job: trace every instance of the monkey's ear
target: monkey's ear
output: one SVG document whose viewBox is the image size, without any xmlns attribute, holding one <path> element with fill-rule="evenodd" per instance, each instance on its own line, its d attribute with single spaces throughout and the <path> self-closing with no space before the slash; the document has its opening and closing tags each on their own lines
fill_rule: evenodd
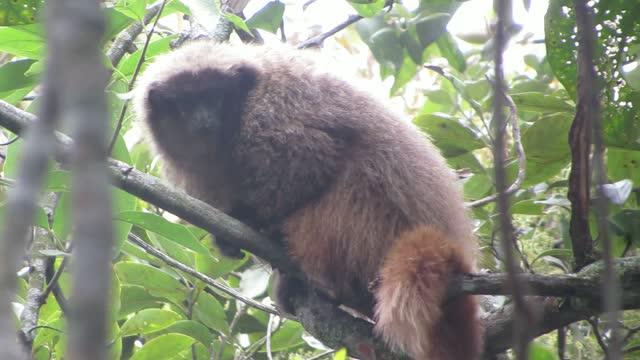
<svg viewBox="0 0 640 360">
<path fill-rule="evenodd" d="M 258 74 L 258 69 L 251 65 L 247 64 L 235 64 L 230 67 L 228 73 L 230 74 L 232 81 L 237 89 L 243 92 L 247 92 L 253 88 L 257 84 Z"/>
</svg>

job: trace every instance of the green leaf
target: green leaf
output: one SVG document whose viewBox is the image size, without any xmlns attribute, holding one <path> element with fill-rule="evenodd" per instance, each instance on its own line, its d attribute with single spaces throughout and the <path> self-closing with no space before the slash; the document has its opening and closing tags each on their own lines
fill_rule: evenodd
<svg viewBox="0 0 640 360">
<path fill-rule="evenodd" d="M 104 9 L 107 25 L 107 29 L 106 29 L 104 38 L 106 42 L 107 41 L 113 38 L 133 22 L 133 19 L 123 14 L 115 9 L 114 7 Z"/>
<path fill-rule="evenodd" d="M 35 23 L 37 20 L 39 9 L 44 5 L 44 0 L 0 0 L 0 26 L 8 26 L 30 24 Z"/>
<path fill-rule="evenodd" d="M 195 252 L 202 254 L 208 254 L 208 251 L 198 240 L 185 226 L 171 222 L 160 216 L 146 212 L 134 211 L 125 211 L 116 215 L 115 219 L 123 222 L 136 225 L 146 230 L 162 236 Z"/>
<path fill-rule="evenodd" d="M 21 101 L 23 96 L 30 91 L 35 86 L 37 79 L 33 76 L 28 76 L 24 74 L 35 61 L 27 59 L 22 59 L 24 60 L 11 61 L 0 66 L 0 98 L 7 100 L 14 105 Z M 20 91 L 21 96 L 17 98 L 8 99 L 10 95 L 14 94 L 16 91 Z"/>
<path fill-rule="evenodd" d="M 273 33 L 277 31 L 281 24 L 285 8 L 285 3 L 278 1 L 271 1 L 259 10 L 250 18 L 246 21 L 246 25 L 251 28 L 258 28 Z"/>
<path fill-rule="evenodd" d="M 451 17 L 449 14 L 443 13 L 434 13 L 436 14 L 431 14 L 425 17 L 421 17 L 413 21 L 418 38 L 423 48 L 427 47 L 434 42 L 446 31 L 446 27 Z"/>
<path fill-rule="evenodd" d="M 387 27 L 379 30 L 372 35 L 371 36 L 368 42 L 370 48 L 377 61 L 382 65 L 390 68 L 396 70 L 401 68 L 403 63 L 403 49 L 401 40 L 393 28 Z"/>
<path fill-rule="evenodd" d="M 120 262 L 115 265 L 115 270 L 122 284 L 129 285 L 135 285 L 143 287 L 150 295 L 157 297 L 165 298 L 179 304 L 186 298 L 188 292 L 184 285 L 167 273 L 157 268 L 145 264 L 129 262 Z"/>
<path fill-rule="evenodd" d="M 463 187 L 464 193 L 464 197 L 467 199 L 478 199 L 483 197 L 487 195 L 493 186 L 492 181 L 489 177 L 483 174 L 475 174 L 465 180 Z"/>
<path fill-rule="evenodd" d="M 549 115 L 539 119 L 522 134 L 522 141 L 526 156 L 526 174 L 527 184 L 537 183 L 543 181 L 556 174 L 568 163 L 570 155 L 570 151 L 568 143 L 568 134 L 573 118 L 571 114 L 561 113 Z"/>
<path fill-rule="evenodd" d="M 512 214 L 533 215 L 542 215 L 544 207 L 543 205 L 531 199 L 526 200 L 522 200 L 517 202 L 511 206 L 510 211 Z"/>
<path fill-rule="evenodd" d="M 115 4 L 114 9 L 123 14 L 135 20 L 142 20 L 145 14 L 147 0 L 120 0 Z"/>
<path fill-rule="evenodd" d="M 113 213 L 117 214 L 135 209 L 136 203 L 136 198 L 130 194 L 120 189 L 112 188 L 111 192 L 113 201 Z M 123 222 L 115 222 L 115 232 L 114 255 L 118 254 L 122 245 L 126 241 L 131 228 L 131 224 Z M 118 134 L 111 154 L 113 158 L 131 165 L 131 159 L 127 148 L 123 138 Z"/>
<path fill-rule="evenodd" d="M 162 298 L 151 296 L 149 293 L 144 287 L 133 285 L 122 285 L 120 295 L 121 299 L 120 300 L 121 305 L 118 316 L 119 319 L 123 318 L 132 313 L 149 308 L 157 308 L 162 306 Z"/>
<path fill-rule="evenodd" d="M 150 308 L 152 309 L 145 309 L 140 311 L 125 321 L 121 328 L 121 336 L 124 337 L 139 334 L 146 334 L 163 329 L 182 319 L 182 316 L 170 310 L 158 309 Z"/>
<path fill-rule="evenodd" d="M 548 256 L 559 258 L 564 260 L 568 260 L 568 261 L 572 259 L 572 251 L 569 249 L 549 249 L 544 251 L 539 254 L 532 260 L 531 265 L 532 265 L 538 260 Z"/>
<path fill-rule="evenodd" d="M 205 346 L 210 346 L 214 338 L 214 337 L 207 327 L 196 321 L 190 320 L 180 320 L 162 329 L 148 335 L 155 337 L 159 335 L 171 333 L 176 333 L 188 336 L 198 341 Z"/>
<path fill-rule="evenodd" d="M 357 11 L 360 16 L 365 17 L 371 17 L 376 15 L 385 7 L 386 0 L 357 1 L 350 0 L 349 2 L 352 7 Z"/>
<path fill-rule="evenodd" d="M 196 340 L 186 335 L 171 333 L 173 334 L 165 334 L 151 340 L 144 344 L 129 360 L 147 360 L 170 359 L 178 355 L 183 351 L 188 350 L 195 341 Z"/>
<path fill-rule="evenodd" d="M 168 36 L 157 40 L 150 42 L 145 55 L 145 62 L 149 63 L 154 57 L 170 51 L 170 43 L 178 36 Z M 120 63 L 118 67 L 118 73 L 127 77 L 132 76 L 139 61 L 142 54 L 143 48 L 141 47 L 133 53 L 125 57 Z M 140 71 L 142 71 L 146 68 L 143 64 Z"/>
<path fill-rule="evenodd" d="M 44 39 L 43 29 L 41 24 L 29 24 L 31 25 L 5 26 L 0 26 L 0 51 L 8 53 L 17 56 L 32 59 L 39 59 L 44 56 L 45 38 Z"/>
<path fill-rule="evenodd" d="M 573 114 L 575 110 L 574 106 L 555 96 L 536 92 L 529 92 L 527 93 L 511 94 L 511 97 L 519 111 L 530 111 L 544 113 L 549 113 L 564 112 Z"/>
<path fill-rule="evenodd" d="M 249 34 L 251 34 L 251 30 L 250 29 L 242 18 L 234 14 L 230 13 L 224 15 L 226 19 L 230 21 L 235 27 L 240 29 Z"/>
<path fill-rule="evenodd" d="M 459 122 L 452 118 L 443 114 L 426 114 L 419 115 L 414 119 L 414 123 L 431 137 L 432 141 L 443 153 L 444 157 L 451 157 L 460 155 L 473 150 L 485 147 L 485 144 L 477 137 L 473 131 L 463 126 Z"/>
<path fill-rule="evenodd" d="M 304 343 L 302 336 L 304 332 L 304 329 L 300 323 L 293 321 L 285 321 L 283 325 L 278 328 L 272 336 L 271 341 L 271 350 L 274 352 L 278 352 L 296 347 Z M 261 348 L 260 352 L 266 352 L 266 345 Z"/>
<path fill-rule="evenodd" d="M 573 14 L 573 5 L 571 1 L 567 0 L 550 0 L 545 19 L 545 40 L 547 59 L 555 76 L 556 76 L 574 100 L 576 97 L 576 88 L 577 68 L 573 44 L 575 40 L 573 39 L 575 23 L 575 19 L 573 15 L 567 14 L 563 9 L 571 9 L 571 14 Z"/>
<path fill-rule="evenodd" d="M 613 148 L 608 148 L 606 154 L 607 174 L 610 179 L 614 181 L 625 179 L 630 179 L 636 186 L 640 185 L 640 151 L 636 151 Z"/>
<path fill-rule="evenodd" d="M 211 295 L 205 292 L 200 293 L 196 302 L 194 305 L 193 310 L 194 319 L 198 320 L 210 328 L 226 335 L 229 335 L 229 326 L 226 320 L 224 309 L 220 303 Z"/>
<path fill-rule="evenodd" d="M 442 56 L 448 61 L 450 66 L 456 70 L 462 73 L 466 70 L 466 59 L 465 57 L 458 47 L 453 38 L 449 33 L 446 33 L 436 39 L 436 44 Z"/>
<path fill-rule="evenodd" d="M 334 353 L 333 360 L 347 360 L 347 349 L 343 347 L 344 348 L 340 348 L 335 354 Z"/>
<path fill-rule="evenodd" d="M 557 358 L 555 352 L 538 342 L 534 341 L 529 344 L 529 360 L 556 360 Z"/>
</svg>

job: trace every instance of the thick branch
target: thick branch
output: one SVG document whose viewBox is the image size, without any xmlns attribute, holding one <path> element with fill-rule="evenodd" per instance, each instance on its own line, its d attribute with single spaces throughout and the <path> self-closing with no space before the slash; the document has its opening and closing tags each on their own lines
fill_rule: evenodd
<svg viewBox="0 0 640 360">
<path fill-rule="evenodd" d="M 214 233 L 224 233 L 231 240 L 281 269 L 295 269 L 277 245 L 246 226 L 204 203 L 166 185 L 155 178 L 132 169 L 129 165 L 111 159 L 110 169 L 115 179 L 115 185 L 155 205 L 166 209 L 188 221 Z M 575 321 L 585 319 L 599 312 L 600 292 L 598 288 L 603 270 L 602 263 L 598 262 L 584 269 L 576 275 L 545 275 L 518 274 L 515 280 L 526 283 L 526 293 L 544 296 L 571 296 L 584 298 L 582 307 L 574 306 L 572 301 L 558 302 L 554 300 L 543 301 L 539 299 L 532 301 L 540 311 L 540 325 L 529 334 L 537 336 Z M 320 296 L 312 294 L 295 301 L 296 312 L 300 320 L 312 334 L 331 346 L 346 346 L 357 354 L 358 344 L 374 343 L 377 348 L 382 345 L 371 337 L 371 323 L 353 318 Z M 511 343 L 513 308 L 506 306 L 498 311 L 487 315 L 485 321 L 487 327 L 486 340 L 486 350 L 490 355 L 509 349 Z M 504 274 L 479 275 L 469 274 L 452 280 L 449 292 L 451 297 L 463 293 L 486 294 L 509 294 Z M 618 259 L 617 264 L 623 291 L 623 305 L 625 309 L 640 308 L 640 257 Z M 18 134 L 30 123 L 34 121 L 36 117 L 0 100 L 0 125 Z M 59 135 L 61 155 L 70 143 L 69 138 Z M 382 353 L 376 356 L 385 358 L 383 354 L 392 357 L 390 353 Z"/>
</svg>

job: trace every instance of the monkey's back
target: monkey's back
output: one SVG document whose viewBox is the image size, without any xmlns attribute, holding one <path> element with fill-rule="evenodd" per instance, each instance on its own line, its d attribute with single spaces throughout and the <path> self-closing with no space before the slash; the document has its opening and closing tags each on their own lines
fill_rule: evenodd
<svg viewBox="0 0 640 360">
<path fill-rule="evenodd" d="M 339 297 L 358 297 L 374 279 L 390 247 L 401 233 L 423 225 L 432 225 L 450 238 L 463 244 L 471 255 L 475 250 L 470 225 L 454 175 L 437 150 L 419 130 L 387 109 L 381 102 L 337 75 L 315 52 L 293 50 L 283 46 L 263 46 L 194 43 L 157 59 L 140 81 L 143 91 L 156 83 L 171 82 L 177 73 L 189 72 L 196 78 L 205 71 L 212 69 L 224 73 L 243 66 L 256 74 L 256 84 L 242 101 L 236 132 L 230 136 L 229 161 L 212 160 L 204 164 L 174 161 L 160 143 L 157 147 L 164 156 L 170 171 L 179 182 L 189 184 L 187 190 L 225 211 L 233 209 L 235 203 L 241 203 L 256 213 L 260 222 L 277 222 L 283 230 L 290 252 L 310 278 Z M 143 96 L 137 102 L 138 112 L 147 117 Z M 190 139 L 181 139 L 187 146 Z"/>
<path fill-rule="evenodd" d="M 341 78 L 324 71 L 315 59 L 306 56 L 300 57 L 287 50 L 270 49 L 270 55 L 261 57 L 265 71 L 243 116 L 245 123 L 258 124 L 259 132 L 275 123 L 284 128 L 310 127 L 331 129 L 333 136 L 344 136 L 346 144 L 337 160 L 330 156 L 320 165 L 335 161 L 343 162 L 331 183 L 322 194 L 286 218 L 284 227 L 290 250 L 307 274 L 339 297 L 354 297 L 374 280 L 389 248 L 401 233 L 423 225 L 432 225 L 453 240 L 465 244 L 470 255 L 475 251 L 470 222 L 466 214 L 456 177 L 438 151 L 414 125 L 388 110 L 380 101 Z M 286 166 L 311 166 L 308 164 L 290 164 Z M 246 137 L 252 137 L 252 131 L 247 131 Z M 285 196 L 296 196 L 291 192 Z"/>
</svg>

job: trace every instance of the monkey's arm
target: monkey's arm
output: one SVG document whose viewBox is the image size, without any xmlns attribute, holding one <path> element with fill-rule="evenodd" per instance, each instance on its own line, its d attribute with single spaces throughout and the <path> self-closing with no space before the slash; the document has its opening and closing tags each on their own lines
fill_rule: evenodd
<svg viewBox="0 0 640 360">
<path fill-rule="evenodd" d="M 245 136 L 236 146 L 235 157 L 240 187 L 239 193 L 243 205 L 254 210 L 258 224 L 266 227 L 281 222 L 285 217 L 321 195 L 333 182 L 342 170 L 349 148 L 353 142 L 350 130 L 341 128 L 312 127 L 296 124 L 296 126 L 266 130 Z"/>
</svg>

